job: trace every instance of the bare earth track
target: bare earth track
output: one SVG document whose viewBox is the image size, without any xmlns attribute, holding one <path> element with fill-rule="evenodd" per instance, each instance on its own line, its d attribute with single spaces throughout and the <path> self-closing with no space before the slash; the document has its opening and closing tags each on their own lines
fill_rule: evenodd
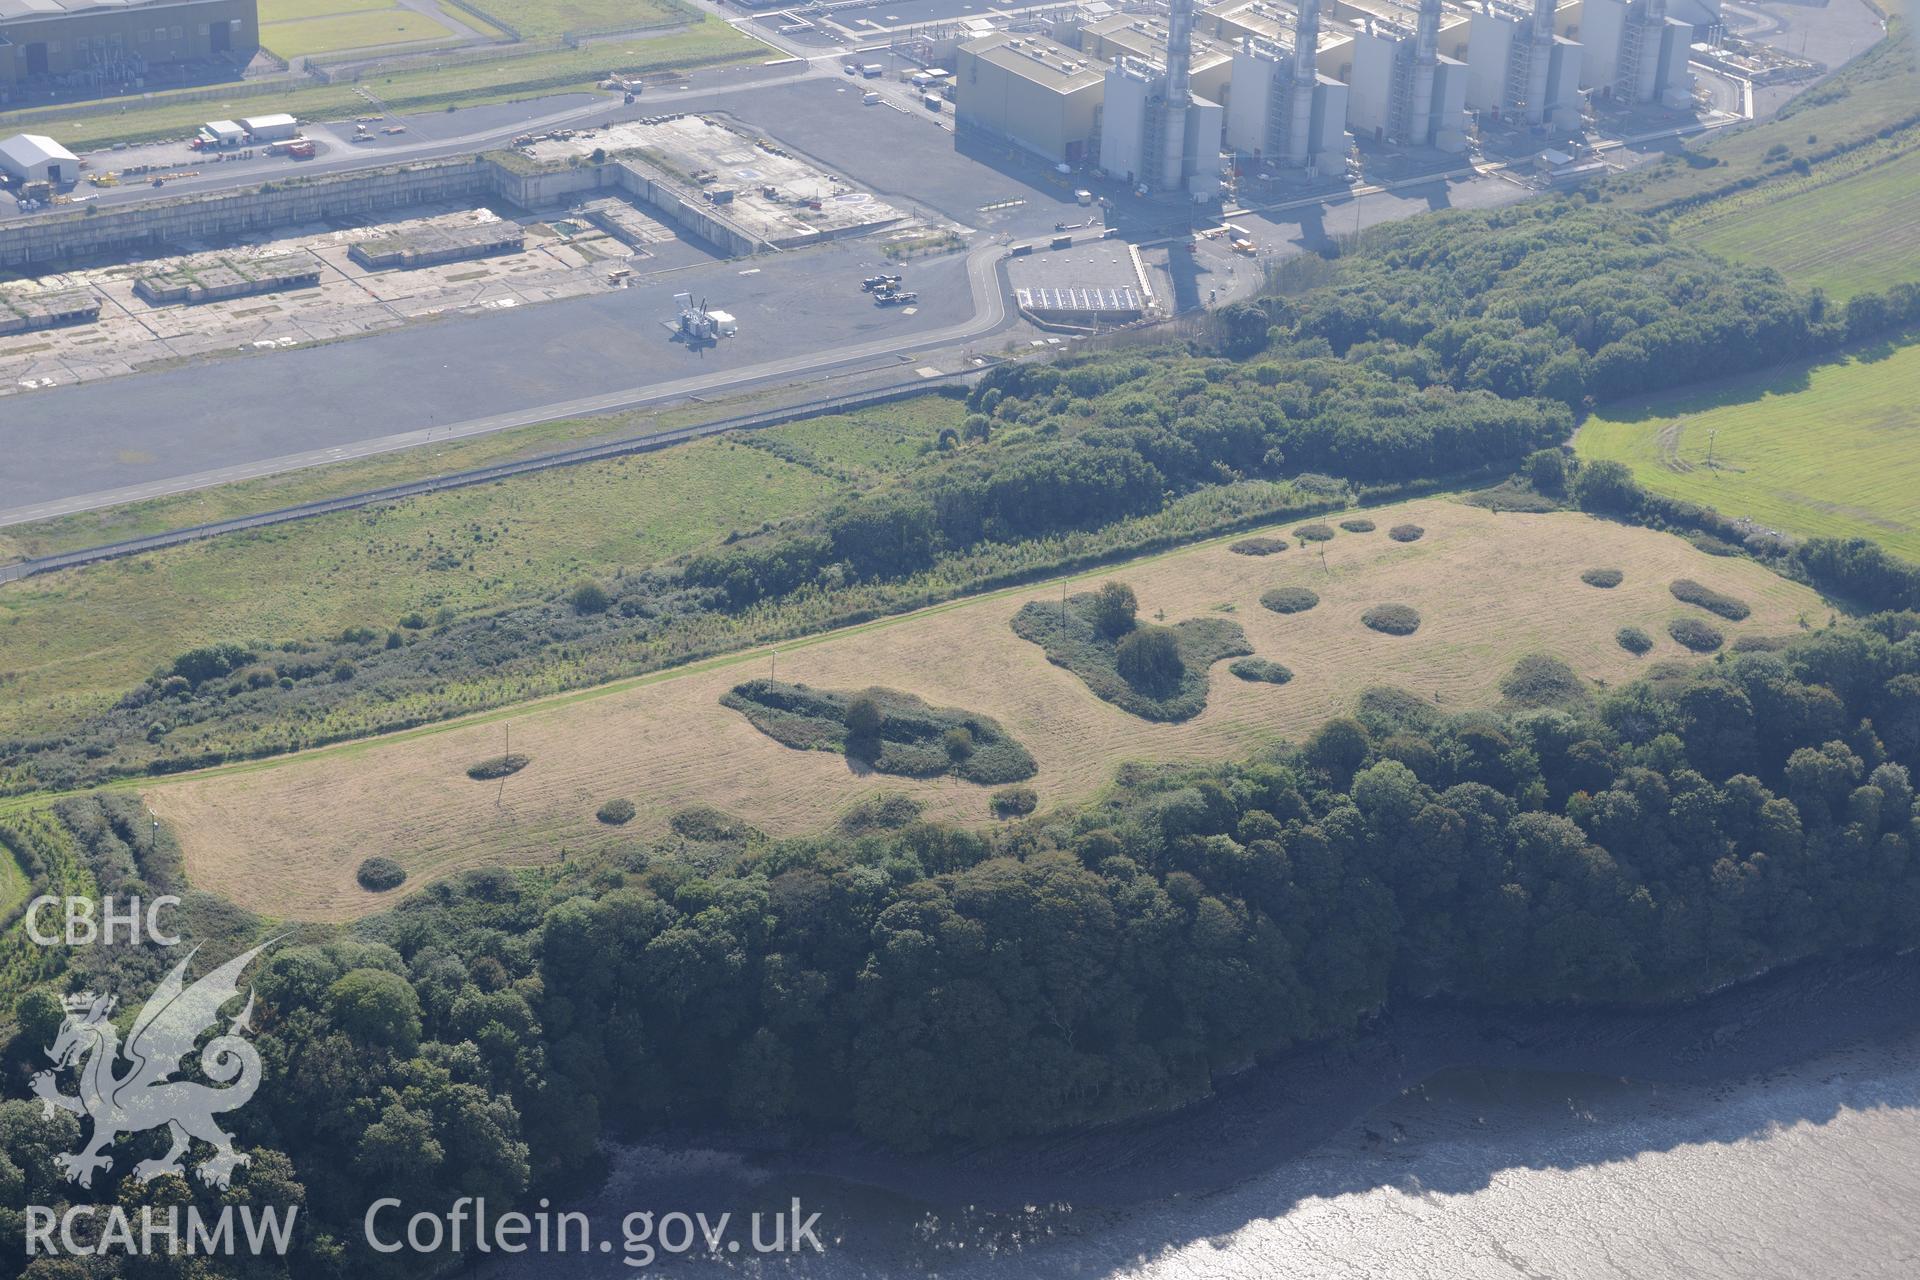
<svg viewBox="0 0 1920 1280">
<path fill-rule="evenodd" d="M 1550 651 L 1588 679 L 1620 683 L 1649 661 L 1690 657 L 1665 635 L 1668 619 L 1699 614 L 1669 595 L 1669 582 L 1688 576 L 1748 602 L 1753 616 L 1722 628 L 1728 635 L 1787 633 L 1828 615 L 1818 595 L 1747 560 L 1709 557 L 1678 538 L 1570 514 L 1498 514 L 1440 499 L 1369 512 L 1382 529 L 1405 519 L 1426 527 L 1426 537 L 1408 545 L 1377 533 L 1342 533 L 1323 546 L 1254 560 L 1228 552 L 1227 539 L 1083 576 L 1084 581 L 1116 576 L 1135 587 L 1143 618 L 1206 616 L 1229 604 L 1258 656 L 1286 664 L 1296 675 L 1286 686 L 1243 682 L 1216 668 L 1206 711 L 1184 724 L 1150 724 L 1100 700 L 1010 629 L 1009 619 L 1027 600 L 1059 598 L 1060 584 L 1036 584 L 781 648 L 778 678 L 834 689 L 880 684 L 994 717 L 1034 753 L 1043 807 L 1096 794 L 1122 762 L 1233 758 L 1309 731 L 1371 684 L 1398 684 L 1450 711 L 1498 701 L 1498 681 L 1521 655 Z M 463 867 L 538 863 L 664 830 L 671 813 L 694 802 L 719 806 L 778 836 L 816 830 L 877 789 L 907 790 L 927 802 L 929 817 L 986 824 L 988 789 L 960 781 L 863 776 L 842 756 L 783 748 L 718 701 L 736 682 L 769 671 L 764 652 L 400 736 L 150 786 L 147 801 L 178 832 L 194 883 L 275 918 L 339 920 L 381 909 L 394 895 L 371 895 L 354 884 L 354 869 L 367 855 L 393 856 L 410 870 L 406 892 Z M 1362 611 L 1384 600 L 1416 607 L 1424 622 L 1413 636 L 1379 635 L 1360 623 Z M 503 785 L 468 780 L 467 766 L 501 752 L 507 718 L 514 748 L 533 762 Z M 1322 597 L 1317 609 L 1284 617 L 1257 605 L 1265 589 L 1307 584 Z M 594 821 L 599 804 L 630 796 L 640 814 L 618 833 Z M 1613 637 L 1629 623 L 1660 637 L 1652 654 L 1636 660 Z M 1623 568 L 1626 581 L 1604 593 L 1579 581 L 1594 564 Z"/>
</svg>

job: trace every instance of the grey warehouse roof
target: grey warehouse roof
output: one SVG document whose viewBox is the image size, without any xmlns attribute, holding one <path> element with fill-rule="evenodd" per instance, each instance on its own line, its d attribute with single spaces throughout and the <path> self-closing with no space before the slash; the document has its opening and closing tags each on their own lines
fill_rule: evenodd
<svg viewBox="0 0 1920 1280">
<path fill-rule="evenodd" d="M 93 11 L 111 10 L 116 11 L 130 8 L 190 3 L 194 0 L 0 0 L 0 23 L 18 20 L 39 20 Z"/>
</svg>

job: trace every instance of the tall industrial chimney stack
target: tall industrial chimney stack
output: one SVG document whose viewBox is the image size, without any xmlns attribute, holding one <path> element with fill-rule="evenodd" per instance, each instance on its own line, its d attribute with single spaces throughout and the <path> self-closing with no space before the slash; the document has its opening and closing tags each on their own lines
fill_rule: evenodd
<svg viewBox="0 0 1920 1280">
<path fill-rule="evenodd" d="M 1555 0 L 1534 0 L 1531 27 L 1531 43 L 1525 104 L 1525 121 L 1530 127 L 1546 124 L 1548 82 L 1554 35 Z"/>
<path fill-rule="evenodd" d="M 1170 0 L 1166 64 L 1164 136 L 1160 181 L 1164 190 L 1180 190 L 1185 188 L 1186 168 L 1185 158 L 1187 110 L 1191 102 L 1190 69 L 1193 16 L 1193 0 Z"/>
<path fill-rule="evenodd" d="M 1288 91 L 1290 96 L 1285 161 L 1294 164 L 1310 164 L 1312 100 L 1317 74 L 1317 54 L 1319 19 L 1319 0 L 1300 0 Z"/>
<path fill-rule="evenodd" d="M 1418 13 L 1410 108 L 1408 112 L 1408 143 L 1418 146 L 1426 145 L 1431 127 L 1432 100 L 1437 60 L 1437 39 L 1442 10 L 1441 0 L 1420 0 Z"/>
</svg>

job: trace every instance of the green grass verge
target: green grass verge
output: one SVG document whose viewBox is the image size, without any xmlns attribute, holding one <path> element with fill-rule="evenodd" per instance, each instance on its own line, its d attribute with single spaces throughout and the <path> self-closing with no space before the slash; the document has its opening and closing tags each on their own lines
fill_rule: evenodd
<svg viewBox="0 0 1920 1280">
<path fill-rule="evenodd" d="M 1837 299 L 1882 289 L 1896 281 L 1920 279 L 1920 170 L 1920 131 L 1912 129 L 1914 147 L 1853 176 L 1806 184 L 1795 192 L 1771 184 L 1743 200 L 1714 205 L 1711 215 L 1683 221 L 1677 228 L 1683 238 L 1729 258 L 1775 268 L 1794 285 L 1822 288 Z"/>
<path fill-rule="evenodd" d="M 860 461 L 898 454 L 909 440 L 929 441 L 963 414 L 959 401 L 931 395 L 914 401 L 601 463 L 587 464 L 226 537 L 12 584 L 0 590 L 0 675 L 9 695 L 0 702 L 0 730 L 45 730 L 118 697 L 158 665 L 195 646 L 229 640 L 250 644 L 331 636 L 350 626 L 390 627 L 408 613 L 455 617 L 562 594 L 573 582 L 657 563 L 775 520 L 815 511 L 887 469 Z M 146 505 L 112 531 L 89 525 L 91 533 L 126 536 L 148 526 L 175 527 L 182 517 L 298 500 L 339 478 L 304 474 L 263 482 Z M 779 457 L 790 433 L 805 449 Z M 420 460 L 396 457 L 390 465 L 417 470 Z"/>
<path fill-rule="evenodd" d="M 0 919 L 10 918 L 15 909 L 26 901 L 31 891 L 31 880 L 11 850 L 0 847 Z"/>
<path fill-rule="evenodd" d="M 261 24 L 261 43 L 285 59 L 340 51 L 372 49 L 393 45 L 452 39 L 456 33 L 431 16 L 409 9 L 388 8 Z"/>
<path fill-rule="evenodd" d="M 474 6 L 517 29 L 527 39 L 581 32 L 624 30 L 699 20 L 700 12 L 676 0 L 474 0 Z"/>
<path fill-rule="evenodd" d="M 337 119 L 365 112 L 366 103 L 355 87 L 369 88 L 394 111 L 405 112 L 484 104 L 533 96 L 589 90 L 610 71 L 632 74 L 746 63 L 772 56 L 770 48 L 715 18 L 706 17 L 687 27 L 546 54 L 492 58 L 367 78 L 353 84 L 290 88 L 287 92 L 236 98 L 230 102 L 170 99 L 165 95 L 128 101 L 122 111 L 67 119 L 37 113 L 24 122 L 0 117 L 0 135 L 26 128 L 48 134 L 75 151 L 93 150 L 115 143 L 185 136 L 205 120 L 224 114 L 290 113 L 305 119 Z"/>
<path fill-rule="evenodd" d="M 645 411 L 558 421 L 204 489 L 0 529 L 0 564 L 284 508 L 528 457 L 581 444 L 653 434 L 774 406 L 777 391 L 655 412 Z M 793 442 L 792 459 L 811 469 L 868 471 L 876 475 L 902 471 L 927 450 L 941 428 L 955 423 L 953 402 L 932 396 L 894 403 L 881 410 L 803 420 L 741 439 L 778 449 L 780 440 Z"/>
<path fill-rule="evenodd" d="M 1920 409 L 1913 392 L 1920 383 L 1920 343 L 1860 355 L 1844 362 L 1797 367 L 1734 380 L 1708 389 L 1613 407 L 1584 424 L 1575 446 L 1583 458 L 1624 462 L 1652 492 L 1700 503 L 1799 536 L 1868 537 L 1904 557 L 1920 560 Z"/>
</svg>

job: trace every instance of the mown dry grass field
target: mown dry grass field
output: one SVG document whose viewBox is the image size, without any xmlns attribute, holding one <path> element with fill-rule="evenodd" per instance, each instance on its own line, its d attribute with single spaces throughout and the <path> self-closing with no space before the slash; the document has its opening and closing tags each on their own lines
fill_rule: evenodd
<svg viewBox="0 0 1920 1280">
<path fill-rule="evenodd" d="M 1135 587 L 1143 615 L 1173 621 L 1230 609 L 1260 656 L 1286 663 L 1296 674 L 1286 686 L 1242 682 L 1217 665 L 1206 711 L 1182 725 L 1148 724 L 1102 701 L 1011 631 L 1008 620 L 1027 600 L 1059 598 L 1061 583 L 1015 589 L 782 647 L 778 677 L 836 689 L 880 684 L 993 716 L 1035 754 L 1043 806 L 1097 794 L 1121 762 L 1232 758 L 1310 730 L 1371 684 L 1394 683 L 1453 710 L 1497 702 L 1499 679 L 1521 655 L 1550 651 L 1592 681 L 1622 682 L 1648 661 L 1689 656 L 1665 636 L 1667 619 L 1698 613 L 1669 595 L 1670 581 L 1688 576 L 1749 602 L 1754 616 L 1725 633 L 1783 633 L 1827 615 L 1817 595 L 1746 560 L 1710 558 L 1679 538 L 1567 514 L 1498 514 L 1436 498 L 1377 511 L 1378 532 L 1341 535 L 1323 546 L 1257 559 L 1229 553 L 1224 540 L 1084 576 L 1083 582 L 1116 577 Z M 413 874 L 405 891 L 470 865 L 539 863 L 663 831 L 672 812 L 696 802 L 719 806 L 778 836 L 816 830 L 874 791 L 904 789 L 925 801 L 933 817 L 985 824 L 989 790 L 950 779 L 922 782 L 862 775 L 842 756 L 783 748 L 717 701 L 735 682 L 770 669 L 763 651 L 396 737 L 156 784 L 145 795 L 180 836 L 193 882 L 273 917 L 340 920 L 378 910 L 390 900 L 358 889 L 353 869 L 373 853 L 397 858 Z M 1424 618 L 1417 634 L 1397 638 L 1367 630 L 1359 615 L 1383 600 L 1412 604 Z M 503 785 L 469 781 L 466 767 L 501 752 L 510 720 L 513 750 L 532 762 Z M 1282 617 L 1256 603 L 1265 589 L 1310 584 L 1322 602 L 1309 612 Z M 1631 622 L 1660 637 L 1646 660 L 1620 650 L 1613 633 Z M 617 832 L 594 821 L 600 803 L 624 795 L 640 815 Z M 1601 591 L 1579 581 L 1587 567 L 1624 569 L 1624 584 Z M 1426 527 L 1423 540 L 1394 543 L 1383 530 L 1404 519 Z"/>
</svg>

